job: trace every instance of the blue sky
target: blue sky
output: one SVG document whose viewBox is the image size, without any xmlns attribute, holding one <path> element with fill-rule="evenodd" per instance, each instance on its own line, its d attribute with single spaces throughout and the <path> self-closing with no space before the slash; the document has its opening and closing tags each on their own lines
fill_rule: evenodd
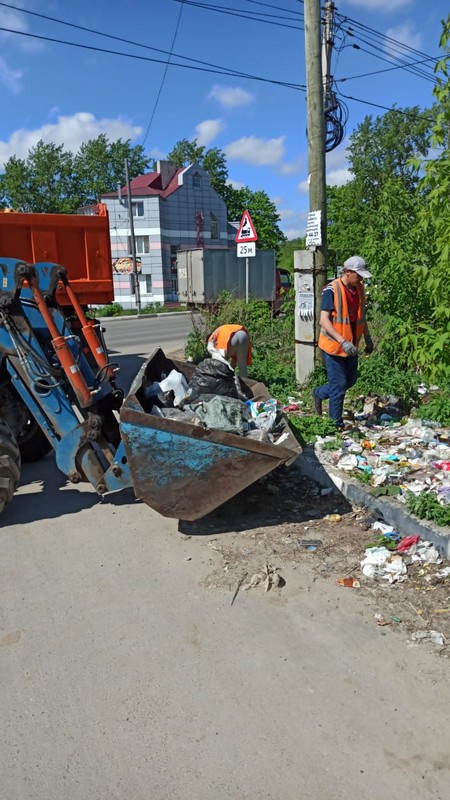
<svg viewBox="0 0 450 800">
<path fill-rule="evenodd" d="M 306 103 L 304 92 L 272 81 L 305 86 L 303 3 L 297 0 L 151 0 L 18 0 L 0 5 L 0 30 L 0 57 L 0 167 L 10 155 L 25 157 L 29 148 L 42 138 L 76 151 L 81 143 L 104 132 L 110 138 L 130 138 L 134 144 L 143 144 L 151 157 L 165 157 L 177 140 L 196 137 L 201 144 L 218 147 L 226 153 L 231 181 L 237 186 L 247 184 L 254 190 L 265 189 L 281 214 L 281 226 L 289 238 L 304 234 L 308 206 L 307 179 Z M 331 69 L 340 92 L 355 99 L 345 99 L 349 109 L 347 137 L 367 114 L 380 115 L 383 111 L 366 103 L 388 106 L 430 105 L 432 101 L 433 60 L 416 65 L 419 75 L 392 66 L 439 56 L 440 20 L 448 14 L 448 0 L 335 0 L 339 24 Z M 340 184 L 348 178 L 345 141 L 327 157 L 328 183 Z M 16 31 L 112 51 L 105 53 L 9 32 Z M 205 69 L 205 62 L 217 73 L 175 66 L 175 62 Z M 93 34 L 52 20 L 67 22 L 99 32 Z M 230 70 L 265 79 L 257 80 L 229 74 Z M 129 39 L 129 44 L 106 38 L 102 34 Z M 157 61 L 167 61 L 172 50 L 171 66 Z M 47 20 L 26 12 L 52 17 Z"/>
</svg>

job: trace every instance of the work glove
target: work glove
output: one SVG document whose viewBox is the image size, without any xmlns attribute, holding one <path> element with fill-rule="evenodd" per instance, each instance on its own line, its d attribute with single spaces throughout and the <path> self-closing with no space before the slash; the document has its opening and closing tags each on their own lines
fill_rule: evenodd
<svg viewBox="0 0 450 800">
<path fill-rule="evenodd" d="M 366 345 L 365 349 L 365 353 L 367 354 L 371 354 L 374 350 L 374 344 L 370 334 L 366 334 L 364 338 L 365 338 L 365 345 Z"/>
<path fill-rule="evenodd" d="M 349 356 L 357 356 L 358 354 L 358 350 L 356 346 L 351 342 L 347 340 L 343 340 L 341 343 L 341 346 L 345 353 Z"/>
</svg>

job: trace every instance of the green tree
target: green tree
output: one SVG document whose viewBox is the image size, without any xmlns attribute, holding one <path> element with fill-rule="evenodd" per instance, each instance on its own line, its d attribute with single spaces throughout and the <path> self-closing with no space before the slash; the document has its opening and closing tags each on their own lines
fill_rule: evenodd
<svg viewBox="0 0 450 800">
<path fill-rule="evenodd" d="M 419 218 L 420 229 L 429 246 L 429 255 L 416 270 L 415 277 L 418 281 L 418 297 L 426 296 L 432 310 L 415 328 L 405 324 L 400 344 L 409 355 L 409 364 L 420 369 L 432 380 L 444 387 L 448 386 L 450 375 L 450 208 L 448 200 L 450 191 L 450 91 L 450 14 L 442 24 L 443 28 L 440 44 L 444 51 L 444 56 L 436 65 L 437 83 L 433 91 L 438 104 L 438 111 L 428 143 L 427 157 L 420 163 L 422 175 L 418 188 L 424 199 Z"/>
<path fill-rule="evenodd" d="M 375 230 L 382 236 L 383 230 L 379 214 L 380 206 L 386 204 L 387 194 L 397 183 L 399 193 L 409 197 L 415 194 L 419 180 L 419 160 L 428 152 L 428 138 L 436 110 L 421 110 L 417 107 L 391 110 L 379 117 L 367 116 L 351 135 L 348 149 L 349 163 L 352 180 L 340 187 L 328 187 L 328 246 L 331 251 L 335 251 L 339 264 L 348 256 L 358 252 L 364 255 L 368 236 Z M 399 214 L 392 209 L 395 217 Z"/>
<path fill-rule="evenodd" d="M 51 213 L 74 213 L 78 207 L 97 202 L 103 193 L 116 190 L 118 183 L 124 184 L 124 161 L 126 156 L 129 161 L 130 177 L 134 177 L 143 172 L 149 164 L 141 146 L 131 146 L 130 140 L 110 142 L 104 134 L 83 144 L 76 155 L 53 143 L 45 144 L 41 139 L 34 148 L 30 149 L 25 160 L 12 156 L 5 164 L 4 174 L 0 176 L 0 201 L 2 205 L 26 212 Z"/>
<path fill-rule="evenodd" d="M 79 196 L 82 198 L 82 206 L 97 202 L 103 193 L 117 190 L 117 184 L 124 185 L 124 162 L 127 157 L 130 179 L 142 174 L 149 168 L 149 161 L 144 152 L 144 148 L 140 145 L 132 146 L 130 140 L 123 140 L 109 141 L 105 134 L 101 134 L 96 139 L 90 140 L 82 144 L 74 159 L 74 178 Z"/>
<path fill-rule="evenodd" d="M 0 194 L 3 204 L 16 210 L 28 212 L 41 212 L 70 213 L 78 204 L 79 198 L 76 191 L 73 170 L 73 155 L 69 152 L 65 152 L 62 145 L 58 146 L 52 143 L 46 145 L 41 139 L 34 148 L 30 149 L 26 159 L 20 159 L 13 156 L 6 162 L 4 174 L 0 178 Z"/>
<path fill-rule="evenodd" d="M 228 171 L 225 154 L 218 148 L 213 148 L 207 149 L 203 146 L 197 144 L 197 140 L 190 141 L 185 138 L 176 143 L 174 147 L 166 158 L 174 163 L 180 168 L 189 164 L 198 163 L 209 175 L 213 189 L 223 196 L 227 186 L 228 176 Z"/>
<path fill-rule="evenodd" d="M 294 239 L 286 241 L 280 248 L 277 264 L 280 268 L 286 269 L 293 273 L 294 263 L 294 251 L 305 249 L 305 237 L 299 237 Z"/>
</svg>

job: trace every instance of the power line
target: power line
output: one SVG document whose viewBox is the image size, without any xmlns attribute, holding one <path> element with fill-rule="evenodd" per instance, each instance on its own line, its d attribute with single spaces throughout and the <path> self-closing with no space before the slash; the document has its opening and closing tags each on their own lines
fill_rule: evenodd
<svg viewBox="0 0 450 800">
<path fill-rule="evenodd" d="M 404 65 L 396 65 L 394 66 L 370 72 L 346 77 L 347 78 L 341 78 L 336 80 L 337 83 L 344 82 L 355 79 L 379 74 L 391 71 L 400 69 L 404 69 Z M 432 60 L 437 62 L 440 58 L 431 57 L 429 58 L 414 62 L 410 62 L 411 65 L 422 63 Z"/>
<path fill-rule="evenodd" d="M 169 55 L 168 51 L 126 38 L 89 28 L 78 24 L 25 9 L 4 2 L 0 2 L 0 6 L 13 9 L 29 15 L 62 25 L 116 41 L 167 55 Z M 215 68 L 219 70 L 225 70 L 231 75 L 237 77 L 245 77 L 248 74 L 206 61 L 190 57 L 175 53 L 171 53 L 170 55 L 194 63 Z M 155 59 L 156 63 L 167 63 L 164 61 L 159 61 Z M 20 30 L 15 32 L 22 33 Z"/>
<path fill-rule="evenodd" d="M 0 31 L 12 33 L 30 38 L 61 44 L 67 46 L 96 52 L 148 62 L 164 64 L 170 64 L 171 66 L 203 72 L 230 76 L 272 84 L 279 85 L 284 87 L 302 91 L 306 91 L 305 85 L 291 83 L 240 72 L 225 68 L 214 69 L 205 67 L 196 66 L 189 64 L 182 64 L 130 53 L 125 53 L 117 51 L 60 39 L 4 27 L 0 27 Z"/>
<path fill-rule="evenodd" d="M 336 11 L 336 16 L 340 18 L 343 23 L 349 22 L 358 27 L 370 33 L 375 37 L 388 41 L 399 46 L 403 49 L 420 56 L 428 56 L 429 54 L 412 47 L 392 37 L 390 37 L 385 34 L 350 17 L 343 15 Z"/>
<path fill-rule="evenodd" d="M 176 39 L 181 19 L 183 8 L 183 3 L 180 6 L 178 17 L 172 42 L 169 54 L 169 58 L 167 63 L 165 67 L 151 115 L 142 144 L 144 146 L 148 136 L 155 115 L 159 100 L 164 84 Z"/>
<path fill-rule="evenodd" d="M 299 12 L 263 2 L 260 0 L 245 0 L 246 2 L 263 7 L 267 7 L 275 10 L 282 11 L 292 14 L 296 16 L 303 16 L 303 12 Z"/>
<path fill-rule="evenodd" d="M 174 2 L 181 2 L 188 6 L 214 12 L 249 20 L 300 31 L 304 30 L 304 28 L 293 25 L 288 25 L 284 23 L 273 21 L 276 19 L 290 19 L 292 18 L 272 15 L 267 14 L 255 16 L 256 12 L 252 14 L 243 12 L 241 9 L 226 9 L 222 7 L 204 3 L 196 2 L 193 0 L 174 0 Z M 273 17 L 274 19 L 263 19 L 259 16 L 264 16 Z"/>
<path fill-rule="evenodd" d="M 413 119 L 422 119 L 432 124 L 436 121 L 430 118 L 424 117 L 422 115 L 416 114 L 400 109 L 394 107 L 390 107 L 347 95 L 339 92 L 340 96 L 353 101 L 390 112 L 394 112 Z"/>
</svg>

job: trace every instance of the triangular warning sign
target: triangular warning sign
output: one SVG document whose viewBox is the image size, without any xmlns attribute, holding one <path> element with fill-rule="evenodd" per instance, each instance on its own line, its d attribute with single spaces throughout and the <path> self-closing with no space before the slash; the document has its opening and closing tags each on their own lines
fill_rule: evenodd
<svg viewBox="0 0 450 800">
<path fill-rule="evenodd" d="M 235 240 L 236 243 L 252 242 L 256 242 L 258 238 L 255 228 L 251 219 L 249 211 L 245 210 L 243 214 Z"/>
</svg>

